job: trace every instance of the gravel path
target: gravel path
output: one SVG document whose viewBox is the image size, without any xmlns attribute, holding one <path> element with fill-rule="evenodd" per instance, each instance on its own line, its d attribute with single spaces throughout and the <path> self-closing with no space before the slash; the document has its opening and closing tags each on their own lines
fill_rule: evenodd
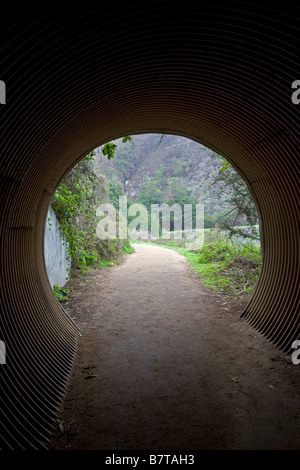
<svg viewBox="0 0 300 470">
<path fill-rule="evenodd" d="M 207 288 L 193 272 L 185 258 L 170 250 L 147 245 L 135 245 L 136 253 L 126 256 L 122 263 L 111 268 L 95 271 L 88 284 L 81 288 L 69 302 L 68 309 L 82 331 L 72 375 L 50 448 L 54 449 L 155 450 L 249 449 L 300 449 L 300 367 L 292 363 L 291 356 L 285 355 L 238 317 L 244 306 L 242 301 L 229 300 Z"/>
</svg>

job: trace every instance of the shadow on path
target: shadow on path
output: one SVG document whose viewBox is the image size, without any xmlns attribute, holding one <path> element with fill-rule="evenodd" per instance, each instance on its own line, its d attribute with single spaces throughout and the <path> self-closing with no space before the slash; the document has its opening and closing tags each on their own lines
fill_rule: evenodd
<svg viewBox="0 0 300 470">
<path fill-rule="evenodd" d="M 50 449 L 154 450 L 251 449 L 300 449 L 300 420 L 299 411 L 300 369 L 263 337 L 239 318 L 243 306 L 242 302 L 230 300 L 207 288 L 193 272 L 185 258 L 170 250 L 147 245 L 135 245 L 136 253 L 127 256 L 120 265 L 96 272 L 89 285 L 70 302 L 69 309 L 82 331 L 72 375 Z"/>
</svg>

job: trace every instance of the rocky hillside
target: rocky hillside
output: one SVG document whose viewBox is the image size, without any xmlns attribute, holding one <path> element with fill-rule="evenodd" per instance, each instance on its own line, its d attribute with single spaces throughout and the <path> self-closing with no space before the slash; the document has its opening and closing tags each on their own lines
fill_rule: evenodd
<svg viewBox="0 0 300 470">
<path fill-rule="evenodd" d="M 127 195 L 129 205 L 135 202 L 143 203 L 149 210 L 152 204 L 159 204 L 166 203 L 170 205 L 176 203 L 181 205 L 192 204 L 194 212 L 197 203 L 204 204 L 204 228 L 240 226 L 252 226 L 258 223 L 258 216 L 254 203 L 244 182 L 231 166 L 211 150 L 192 140 L 175 135 L 143 134 L 132 136 L 131 140 L 124 142 L 120 138 L 113 143 L 117 146 L 114 158 L 110 159 L 103 155 L 100 148 L 96 150 L 95 169 L 97 175 L 106 178 L 110 201 L 118 208 L 119 195 Z"/>
<path fill-rule="evenodd" d="M 110 178 L 112 174 L 112 168 L 117 171 L 119 178 L 123 185 L 125 193 L 130 200 L 136 200 L 146 181 L 158 175 L 159 171 L 166 183 L 169 178 L 176 178 L 177 185 L 184 186 L 191 195 L 199 202 L 207 198 L 207 203 L 211 198 L 211 192 L 208 187 L 210 177 L 217 167 L 218 162 L 211 158 L 212 151 L 189 139 L 172 135 L 144 134 L 132 136 L 132 140 L 123 144 L 121 139 L 115 141 L 117 148 L 115 157 L 109 160 L 101 155 L 100 148 L 97 152 L 96 167 L 99 172 Z"/>
</svg>

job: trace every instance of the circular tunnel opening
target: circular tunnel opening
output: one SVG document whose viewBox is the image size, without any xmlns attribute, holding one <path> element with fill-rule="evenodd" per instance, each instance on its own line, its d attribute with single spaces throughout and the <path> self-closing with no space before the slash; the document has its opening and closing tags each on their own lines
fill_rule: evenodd
<svg viewBox="0 0 300 470">
<path fill-rule="evenodd" d="M 86 156 L 62 179 L 51 200 L 45 230 L 44 253 L 46 269 L 50 283 L 58 300 L 67 301 L 66 283 L 69 279 L 88 272 L 88 268 L 114 264 L 121 255 L 134 249 L 129 245 L 135 242 L 160 244 L 185 254 L 192 263 L 193 268 L 204 281 L 213 288 L 227 294 L 250 297 L 258 280 L 261 268 L 260 225 L 258 210 L 246 183 L 227 161 L 208 148 L 194 141 L 180 136 L 163 134 L 142 134 L 123 138 L 98 147 Z M 120 226 L 121 216 L 124 223 Z"/>
<path fill-rule="evenodd" d="M 230 185 L 223 200 L 217 205 L 214 191 L 210 192 L 212 186 L 220 184 L 216 191 L 224 190 L 228 172 L 236 185 L 240 179 L 229 164 L 199 143 L 176 135 L 142 134 L 113 141 L 113 152 L 108 160 L 105 146 L 98 147 L 76 165 L 60 183 L 52 203 L 61 222 L 72 213 L 69 223 L 81 232 L 77 252 L 73 254 L 78 257 L 73 265 L 71 282 L 53 290 L 63 306 L 83 331 L 85 339 L 78 352 L 80 358 L 75 369 L 79 375 L 71 385 L 65 404 L 71 411 L 72 419 L 67 415 L 59 418 L 59 434 L 51 443 L 51 449 L 66 445 L 99 448 L 108 444 L 106 440 L 96 439 L 96 419 L 101 421 L 101 427 L 113 442 L 120 433 L 124 439 L 125 429 L 129 429 L 139 446 L 137 416 L 142 424 L 149 420 L 145 439 L 163 439 L 158 430 L 173 426 L 172 421 L 178 419 L 183 425 L 206 398 L 199 391 L 198 404 L 194 397 L 196 384 L 177 383 L 176 377 L 183 376 L 189 362 L 189 377 L 199 370 L 199 363 L 212 356 L 211 347 L 190 348 L 193 336 L 198 335 L 200 344 L 202 315 L 212 315 L 217 306 L 219 315 L 240 315 L 251 297 L 245 288 L 250 281 L 255 288 L 256 281 L 249 271 L 250 264 L 260 263 L 260 251 L 256 251 L 256 260 L 249 259 L 249 240 L 253 250 L 253 240 L 245 230 L 242 208 L 235 206 L 234 223 L 218 227 L 221 215 L 233 212 L 226 198 L 238 196 Z M 170 208 L 176 204 L 181 209 L 190 207 L 192 213 L 197 203 L 210 202 L 214 212 L 207 212 L 198 233 L 192 223 L 196 239 L 204 243 L 205 252 L 196 242 L 189 250 L 191 240 L 182 236 L 184 211 L 180 210 L 180 228 L 173 213 L 167 212 L 168 230 L 157 239 L 151 238 L 151 205 L 164 204 Z M 199 268 L 213 269 L 213 276 L 208 277 L 208 285 L 220 294 L 213 299 L 203 296 L 195 316 L 189 312 L 198 303 L 193 290 L 184 285 L 186 278 L 181 278 L 177 260 L 165 254 L 166 248 L 185 255 L 199 276 Z M 104 205 L 101 215 L 107 220 L 107 213 L 112 207 L 114 216 L 125 201 L 127 229 L 134 223 L 136 237 L 127 231 L 123 247 L 115 233 L 107 239 L 96 236 L 98 205 Z M 137 256 L 137 262 L 130 265 L 123 264 L 123 276 L 112 278 L 108 287 L 98 268 L 119 265 L 119 254 L 130 253 L 131 248 Z M 186 397 L 179 407 L 181 411 L 167 421 L 168 401 L 160 405 L 157 395 L 181 402 L 176 390 L 179 386 L 185 388 Z M 80 377 L 95 384 L 86 390 L 89 406 L 71 398 L 83 394 L 76 386 Z M 129 401 L 137 412 L 133 414 L 130 406 L 122 420 L 117 411 L 111 418 L 105 409 L 115 409 L 116 393 L 121 410 Z M 221 263 L 224 274 L 217 285 L 212 286 L 211 281 L 215 276 L 215 265 Z M 80 441 L 65 444 L 69 434 L 76 434 L 77 425 L 82 429 Z M 80 245 L 91 230 L 95 233 L 93 245 Z M 232 309 L 233 303 L 226 299 L 235 293 L 235 297 L 247 297 Z M 91 205 L 92 224 L 86 225 L 87 199 Z M 139 216 L 144 210 L 147 214 L 146 225 Z M 232 279 L 228 279 L 229 266 L 234 268 Z M 153 252 L 143 252 L 143 246 L 153 247 Z M 189 433 L 190 443 L 200 435 Z M 251 218 L 253 228 L 257 228 L 258 219 Z M 179 344 L 186 354 L 176 354 Z M 234 289 L 224 289 L 224 278 L 227 286 L 234 284 Z M 102 404 L 96 401 L 99 395 L 103 397 Z M 108 302 L 105 294 L 107 288 L 110 293 Z M 78 204 L 79 211 L 69 209 Z M 74 405 L 68 405 L 69 396 Z M 212 335 L 210 343 L 217 341 Z M 243 182 L 242 191 L 248 187 Z M 240 278 L 234 276 L 238 269 Z M 90 337 L 89 328 L 95 333 Z M 243 207 L 249 206 L 249 198 Z M 80 257 L 84 251 L 85 261 Z M 160 262 L 155 261 L 156 256 L 160 257 Z M 152 389 L 152 397 L 147 396 Z M 247 276 L 247 282 L 241 272 Z M 231 226 L 233 233 L 228 233 Z M 92 261 L 88 266 L 87 259 Z"/>
<path fill-rule="evenodd" d="M 45 448 L 71 372 L 79 335 L 78 329 L 53 296 L 45 270 L 43 250 L 44 225 L 50 200 L 63 175 L 88 152 L 100 145 L 129 134 L 160 133 L 180 135 L 197 141 L 226 158 L 245 179 L 258 207 L 262 224 L 263 268 L 255 292 L 242 315 L 247 323 L 282 350 L 289 351 L 293 342 L 299 338 L 299 110 L 291 98 L 291 86 L 297 77 L 299 16 L 299 7 L 288 8 L 277 0 L 270 10 L 266 5 L 235 1 L 228 4 L 211 2 L 199 11 L 197 2 L 189 2 L 184 11 L 181 4 L 160 2 L 140 4 L 137 10 L 133 4 L 115 2 L 116 9 L 93 2 L 78 5 L 70 10 L 69 4 L 44 3 L 38 9 L 21 6 L 12 11 L 8 4 L 3 6 L 1 19 L 4 77 L 6 96 L 1 98 L 1 125 L 0 200 L 1 340 L 6 346 L 6 365 L 1 365 L 3 448 Z M 17 23 L 18 35 L 12 35 Z"/>
</svg>

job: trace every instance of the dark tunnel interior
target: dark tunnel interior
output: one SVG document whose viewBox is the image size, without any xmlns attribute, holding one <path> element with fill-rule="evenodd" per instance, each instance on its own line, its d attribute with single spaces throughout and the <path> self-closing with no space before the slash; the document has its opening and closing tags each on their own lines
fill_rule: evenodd
<svg viewBox="0 0 300 470">
<path fill-rule="evenodd" d="M 1 9 L 1 78 L 6 86 L 6 103 L 0 105 L 1 136 L 0 185 L 0 288 L 1 308 L 0 339 L 6 343 L 7 363 L 1 367 L 2 449 L 46 449 L 53 422 L 63 398 L 77 345 L 78 328 L 54 298 L 46 275 L 43 257 L 43 232 L 49 201 L 63 175 L 89 151 L 104 143 L 125 135 L 156 132 L 181 135 L 198 141 L 225 157 L 245 179 L 255 199 L 261 218 L 264 253 L 262 273 L 254 294 L 243 315 L 243 319 L 282 350 L 288 350 L 300 334 L 299 317 L 299 172 L 299 106 L 292 101 L 292 83 L 299 78 L 299 32 L 300 6 L 274 1 L 271 8 L 262 2 L 230 1 L 179 2 L 147 1 L 137 4 L 120 0 L 106 4 L 88 0 L 84 3 L 47 1 L 39 5 L 29 2 L 11 6 L 7 1 Z"/>
</svg>

